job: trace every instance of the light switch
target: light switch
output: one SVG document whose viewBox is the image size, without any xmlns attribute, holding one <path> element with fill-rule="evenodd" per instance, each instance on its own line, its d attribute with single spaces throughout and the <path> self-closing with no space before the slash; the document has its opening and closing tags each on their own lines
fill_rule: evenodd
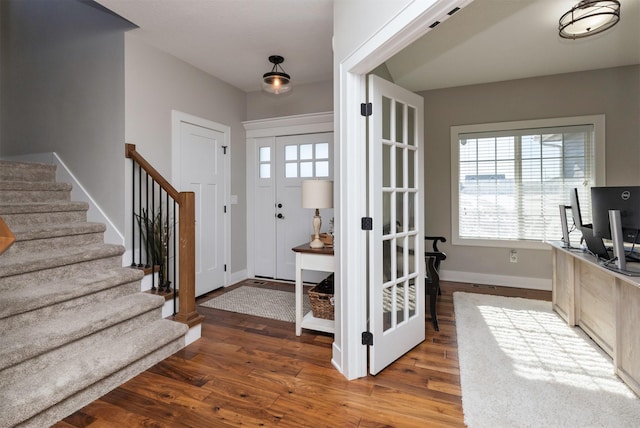
<svg viewBox="0 0 640 428">
<path fill-rule="evenodd" d="M 231 195 L 231 204 L 234 205 L 238 203 L 238 196 L 236 195 Z"/>
</svg>

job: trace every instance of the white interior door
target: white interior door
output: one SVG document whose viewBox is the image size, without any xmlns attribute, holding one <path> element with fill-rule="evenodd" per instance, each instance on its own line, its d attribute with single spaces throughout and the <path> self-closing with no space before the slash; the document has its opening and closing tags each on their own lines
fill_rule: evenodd
<svg viewBox="0 0 640 428">
<path fill-rule="evenodd" d="M 423 201 L 423 98 L 381 78 L 371 75 L 369 79 L 369 100 L 372 104 L 373 113 L 369 120 L 369 208 L 373 223 L 370 242 L 369 279 L 369 327 L 373 337 L 369 360 L 369 372 L 374 375 L 425 339 L 425 333 Z"/>
<path fill-rule="evenodd" d="M 225 157 L 228 150 L 224 132 L 180 121 L 180 190 L 195 192 L 195 206 L 196 228 L 195 235 L 196 259 L 195 263 L 196 273 L 196 297 L 225 285 L 225 217 L 227 209 L 226 204 L 225 180 L 227 176 Z"/>
</svg>

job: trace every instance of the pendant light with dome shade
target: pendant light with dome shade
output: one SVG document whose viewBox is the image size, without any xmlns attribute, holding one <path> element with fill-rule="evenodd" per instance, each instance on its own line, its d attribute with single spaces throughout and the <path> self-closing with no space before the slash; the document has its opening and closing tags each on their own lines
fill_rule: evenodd
<svg viewBox="0 0 640 428">
<path fill-rule="evenodd" d="M 288 92 L 291 88 L 290 82 L 291 78 L 289 74 L 285 73 L 281 65 L 284 61 L 284 57 L 277 55 L 269 56 L 269 60 L 273 65 L 272 70 L 263 75 L 263 79 L 262 88 L 267 92 L 274 94 L 282 94 Z"/>
<path fill-rule="evenodd" d="M 568 39 L 574 39 L 583 38 L 600 33 L 612 27 L 618 23 L 620 19 L 620 2 L 617 0 L 581 0 L 570 10 L 561 16 L 559 20 L 559 36 Z"/>
</svg>

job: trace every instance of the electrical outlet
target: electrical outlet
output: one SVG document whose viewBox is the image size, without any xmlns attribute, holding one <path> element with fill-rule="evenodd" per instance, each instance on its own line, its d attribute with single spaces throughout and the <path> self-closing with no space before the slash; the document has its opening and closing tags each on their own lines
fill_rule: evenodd
<svg viewBox="0 0 640 428">
<path fill-rule="evenodd" d="M 518 261 L 518 257 L 517 250 L 513 249 L 511 250 L 510 251 L 510 262 L 513 263 L 517 263 Z"/>
</svg>

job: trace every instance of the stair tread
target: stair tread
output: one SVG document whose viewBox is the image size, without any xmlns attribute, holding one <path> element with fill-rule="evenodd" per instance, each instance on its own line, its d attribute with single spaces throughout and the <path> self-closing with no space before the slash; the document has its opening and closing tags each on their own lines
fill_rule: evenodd
<svg viewBox="0 0 640 428">
<path fill-rule="evenodd" d="M 164 304 L 164 297 L 142 293 L 137 293 L 132 295 L 124 296 L 115 299 L 106 304 L 100 302 L 80 308 L 75 308 L 71 310 L 63 310 L 48 318 L 47 322 L 21 326 L 3 334 L 4 345 L 0 348 L 0 371 L 17 363 L 39 355 L 50 349 L 54 349 L 78 339 L 84 337 L 141 314 L 160 307 Z"/>
<path fill-rule="evenodd" d="M 10 254 L 0 258 L 0 278 L 15 275 L 77 263 L 104 258 L 116 256 L 121 256 L 125 250 L 123 246 L 111 244 L 94 244 L 89 246 L 72 247 L 61 249 L 57 249 L 29 254 L 18 257 Z"/>
<path fill-rule="evenodd" d="M 0 374 L 0 383 L 4 386 L 0 390 L 0 413 L 5 421 L 10 427 L 25 420 L 76 393 L 117 372 L 154 351 L 163 347 L 185 335 L 188 329 L 186 325 L 171 321 L 161 319 L 125 334 L 105 340 L 98 346 L 87 347 L 87 351 L 61 361 L 49 361 L 44 367 L 40 366 L 25 377 L 24 373 L 17 375 L 8 370 Z M 110 352 L 103 351 L 110 348 Z"/>
<path fill-rule="evenodd" d="M 78 275 L 67 279 L 49 283 L 45 286 L 36 282 L 16 288 L 8 288 L 2 291 L 3 298 L 0 302 L 0 320 L 15 315 L 91 294 L 122 284 L 138 281 L 144 276 L 141 270 L 122 267 L 107 270 L 82 272 Z"/>
<path fill-rule="evenodd" d="M 89 207 L 88 203 L 84 202 L 68 201 L 53 201 L 49 202 L 6 203 L 0 203 L 0 214 L 24 214 L 58 212 L 81 211 L 87 211 Z"/>
<path fill-rule="evenodd" d="M 37 239 L 75 235 L 90 233 L 101 233 L 106 231 L 106 227 L 103 223 L 85 222 L 75 222 L 73 223 L 46 224 L 28 225 L 17 225 L 11 229 L 16 238 L 16 242 Z"/>
</svg>

